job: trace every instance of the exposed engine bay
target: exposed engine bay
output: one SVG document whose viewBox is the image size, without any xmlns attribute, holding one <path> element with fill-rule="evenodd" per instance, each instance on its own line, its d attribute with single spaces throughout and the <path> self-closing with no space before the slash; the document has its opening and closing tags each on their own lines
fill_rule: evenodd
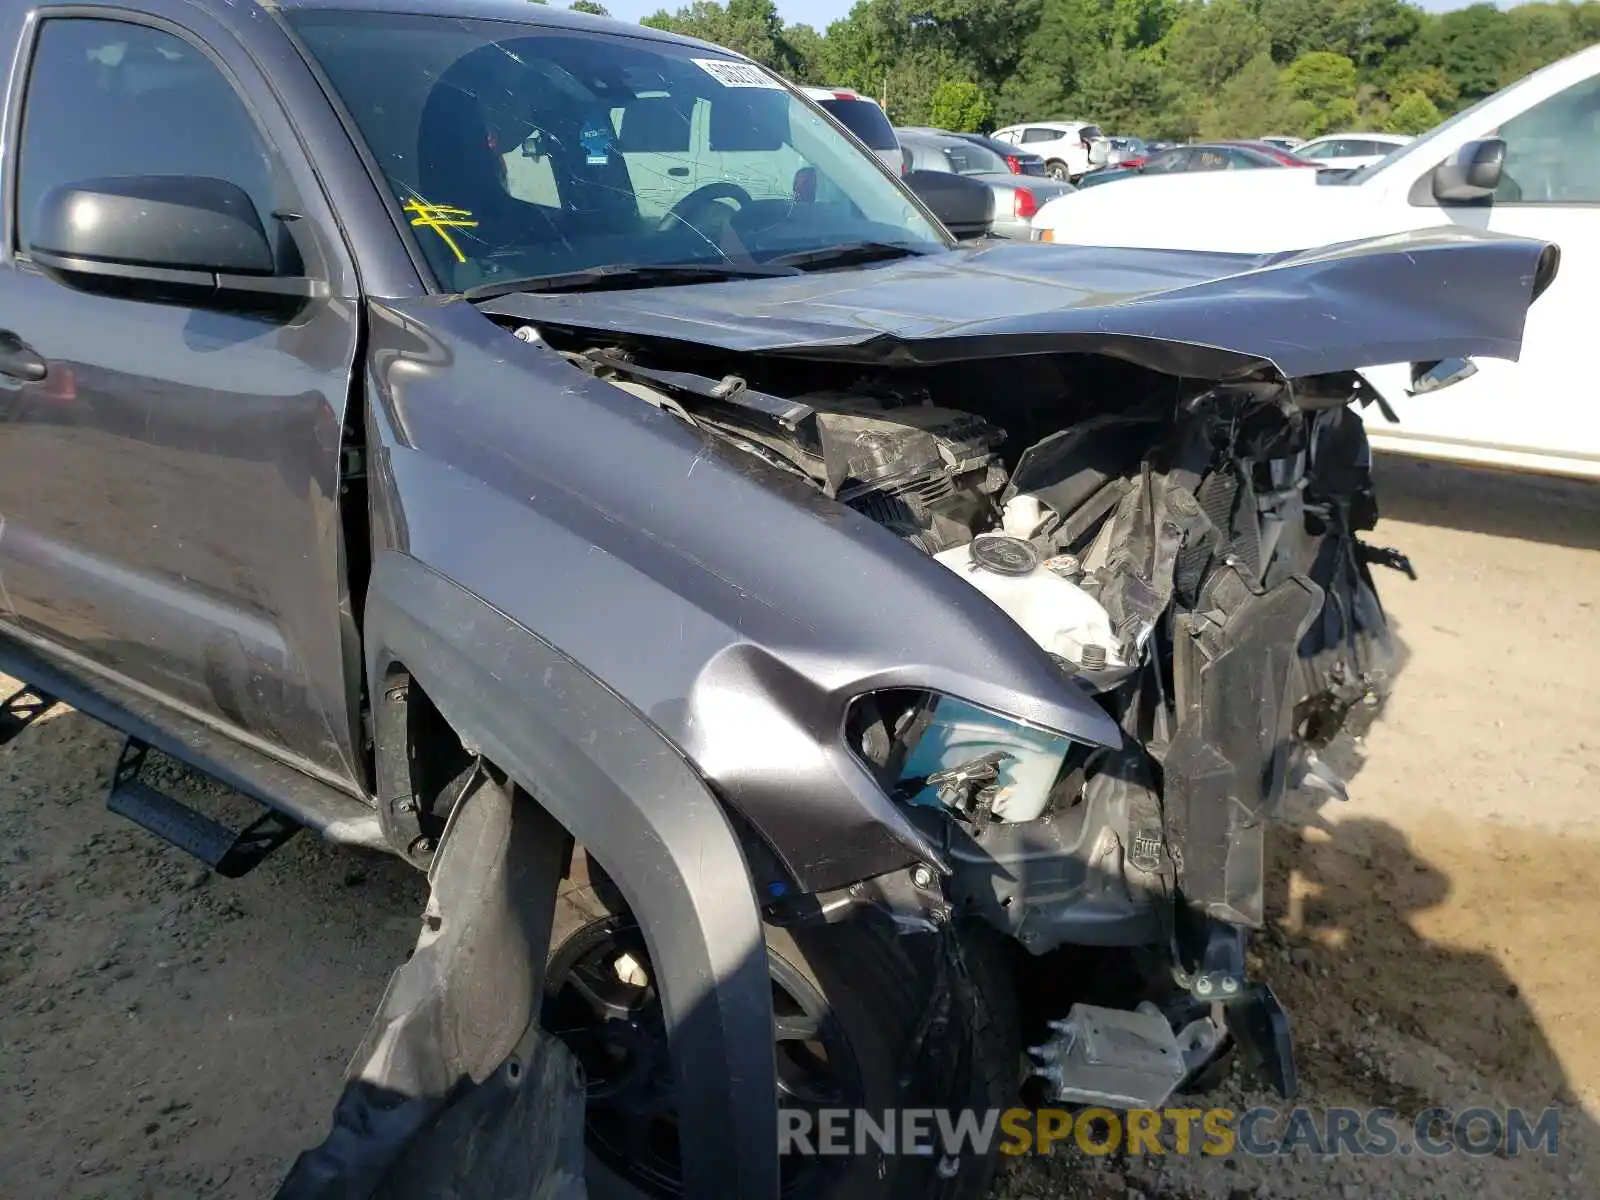
<svg viewBox="0 0 1600 1200">
<path fill-rule="evenodd" d="M 890 368 L 756 356 L 694 356 L 657 345 L 596 347 L 527 326 L 518 335 L 548 342 L 576 365 L 861 513 L 965 580 L 1027 632 L 1071 684 L 1090 694 L 1121 728 L 1122 746 L 1089 746 L 948 696 L 902 690 L 861 697 L 846 722 L 850 749 L 944 850 L 953 869 L 946 893 L 1038 954 L 1066 944 L 1161 947 L 1186 1002 L 1253 1001 L 1251 1037 L 1288 1057 L 1282 1011 L 1243 978 L 1243 931 L 1261 924 L 1264 827 L 1295 785 L 1342 796 L 1342 783 L 1316 756 L 1341 730 L 1371 720 L 1395 663 L 1370 563 L 1410 570 L 1403 557 L 1358 540 L 1377 521 L 1363 424 L 1349 405 L 1364 398 L 1353 373 L 1285 381 L 1265 373 L 1224 383 L 1180 379 L 1103 356 L 1062 354 Z M 1216 1014 L 1184 1023 L 1166 1012 L 1143 1025 L 1154 1062 L 1176 1023 L 1191 1067 L 1227 1034 Z M 1067 1062 L 1078 1034 L 1062 1032 L 1043 1057 L 1061 1099 L 1110 1100 Z M 1163 1064 L 1122 1099 L 1158 1103 L 1181 1078 Z"/>
</svg>

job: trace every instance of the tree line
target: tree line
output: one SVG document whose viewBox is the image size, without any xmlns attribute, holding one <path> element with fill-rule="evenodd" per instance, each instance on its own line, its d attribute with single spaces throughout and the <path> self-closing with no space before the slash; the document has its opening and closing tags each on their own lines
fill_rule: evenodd
<svg viewBox="0 0 1600 1200">
<path fill-rule="evenodd" d="M 1523 3 L 1504 11 L 1487 2 L 1436 15 L 1404 0 L 862 0 L 824 31 L 782 21 L 772 0 L 695 0 L 687 6 L 646 17 L 644 24 L 693 36 L 745 53 L 796 82 L 853 88 L 884 101 L 894 122 L 977 131 L 1016 121 L 1055 118 L 1092 120 L 1111 132 L 1180 140 L 1284 134 L 1310 137 L 1345 127 L 1416 133 L 1539 67 L 1600 40 L 1600 0 Z M 575 10 L 605 13 L 598 0 L 575 0 Z"/>
</svg>

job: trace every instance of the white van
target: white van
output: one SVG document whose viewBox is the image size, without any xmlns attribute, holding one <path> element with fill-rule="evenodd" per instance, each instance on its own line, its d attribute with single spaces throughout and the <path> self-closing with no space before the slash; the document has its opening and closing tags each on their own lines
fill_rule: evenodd
<svg viewBox="0 0 1600 1200">
<path fill-rule="evenodd" d="M 1520 362 L 1479 359 L 1476 374 L 1439 391 L 1414 394 L 1408 364 L 1363 372 L 1401 419 L 1392 425 L 1368 408 L 1367 423 L 1373 446 L 1396 452 L 1600 479 L 1600 398 L 1589 348 L 1600 306 L 1600 45 L 1553 64 L 1465 110 L 1374 165 L 1349 174 L 1304 171 L 1238 172 L 1146 177 L 1066 195 L 1044 206 L 1035 219 L 1035 238 L 1061 243 L 1251 252 L 1291 251 L 1410 230 L 1451 225 L 1538 238 L 1560 246 L 1561 264 L 1556 280 L 1529 311 Z"/>
</svg>

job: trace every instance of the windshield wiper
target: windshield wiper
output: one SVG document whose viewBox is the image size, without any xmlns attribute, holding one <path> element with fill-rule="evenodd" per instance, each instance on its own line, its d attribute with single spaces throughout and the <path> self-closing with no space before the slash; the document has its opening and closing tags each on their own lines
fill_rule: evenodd
<svg viewBox="0 0 1600 1200">
<path fill-rule="evenodd" d="M 923 256 L 927 251 L 902 244 L 877 241 L 856 242 L 780 255 L 766 262 L 771 265 L 817 269 L 825 267 L 853 265 L 885 260 Z"/>
<path fill-rule="evenodd" d="M 717 263 L 685 263 L 681 264 L 610 264 L 570 272 L 521 277 L 482 284 L 465 290 L 462 294 L 469 302 L 492 299 L 518 292 L 542 293 L 623 289 L 639 286 L 663 286 L 678 283 L 701 283 L 736 279 L 793 276 L 801 273 L 797 268 L 784 265 Z"/>
</svg>

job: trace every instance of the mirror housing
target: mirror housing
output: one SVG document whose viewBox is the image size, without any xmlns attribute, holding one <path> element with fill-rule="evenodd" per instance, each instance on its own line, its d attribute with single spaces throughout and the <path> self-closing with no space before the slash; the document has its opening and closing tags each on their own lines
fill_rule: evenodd
<svg viewBox="0 0 1600 1200">
<path fill-rule="evenodd" d="M 1499 137 L 1466 142 L 1450 158 L 1436 166 L 1431 174 L 1431 194 L 1436 201 L 1446 204 L 1458 204 L 1490 198 L 1501 183 L 1507 144 Z"/>
<path fill-rule="evenodd" d="M 960 240 L 985 236 L 989 231 L 993 216 L 994 192 L 987 184 L 953 173 L 924 170 L 911 170 L 904 175 L 904 182 L 949 231 Z"/>
<path fill-rule="evenodd" d="M 41 199 L 27 253 L 35 264 L 63 285 L 86 292 L 159 302 L 221 308 L 280 308 L 314 294 L 310 279 L 276 276 L 274 254 L 253 204 L 242 189 L 223 180 L 196 176 L 134 176 L 88 180 L 51 189 Z"/>
</svg>

